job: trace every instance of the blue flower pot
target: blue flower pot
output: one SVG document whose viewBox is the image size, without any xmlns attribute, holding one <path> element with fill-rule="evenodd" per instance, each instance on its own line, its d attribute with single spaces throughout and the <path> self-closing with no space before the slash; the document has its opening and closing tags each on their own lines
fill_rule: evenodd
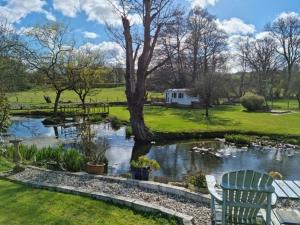
<svg viewBox="0 0 300 225">
<path fill-rule="evenodd" d="M 150 168 L 146 168 L 142 167 L 144 168 L 132 168 L 131 170 L 132 178 L 134 179 L 147 181 L 149 180 Z"/>
</svg>

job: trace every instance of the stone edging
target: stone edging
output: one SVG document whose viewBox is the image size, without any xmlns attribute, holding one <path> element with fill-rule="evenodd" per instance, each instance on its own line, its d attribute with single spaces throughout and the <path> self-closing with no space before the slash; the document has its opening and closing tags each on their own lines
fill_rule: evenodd
<svg viewBox="0 0 300 225">
<path fill-rule="evenodd" d="M 207 194 L 205 194 L 193 192 L 185 188 L 156 182 L 148 181 L 143 181 L 118 177 L 102 175 L 94 175 L 83 172 L 75 172 L 77 173 L 69 172 L 62 172 L 66 174 L 79 177 L 84 176 L 92 178 L 106 181 L 123 183 L 142 188 L 148 189 L 154 191 L 159 191 L 166 194 L 170 194 L 180 196 L 185 198 L 191 200 L 208 204 L 210 204 L 210 196 Z M 59 171 L 55 171 L 33 166 L 28 166 L 28 168 L 32 168 L 33 169 L 48 172 L 46 171 L 57 173 L 62 173 Z"/>
<path fill-rule="evenodd" d="M 7 174 L 0 174 L 0 178 L 3 178 L 10 181 L 18 183 L 27 185 L 34 188 L 44 189 L 52 191 L 77 195 L 99 200 L 114 204 L 128 207 L 133 209 L 139 212 L 156 213 L 161 213 L 168 216 L 177 218 L 183 225 L 193 225 L 193 217 L 161 206 L 157 206 L 143 201 L 138 200 L 134 200 L 130 198 L 109 194 L 98 192 L 92 192 L 76 190 L 76 188 L 69 186 L 58 185 L 58 186 L 53 185 L 44 183 L 30 182 L 26 181 L 22 181 L 10 178 Z M 75 173 L 70 173 L 73 175 Z"/>
</svg>

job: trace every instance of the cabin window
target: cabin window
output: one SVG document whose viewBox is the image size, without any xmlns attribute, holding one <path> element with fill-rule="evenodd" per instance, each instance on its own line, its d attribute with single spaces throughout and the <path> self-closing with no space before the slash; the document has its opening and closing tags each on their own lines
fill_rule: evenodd
<svg viewBox="0 0 300 225">
<path fill-rule="evenodd" d="M 177 93 L 172 93 L 172 98 L 177 98 Z"/>
<path fill-rule="evenodd" d="M 183 98 L 184 97 L 184 93 L 179 93 L 178 96 L 178 98 Z"/>
</svg>

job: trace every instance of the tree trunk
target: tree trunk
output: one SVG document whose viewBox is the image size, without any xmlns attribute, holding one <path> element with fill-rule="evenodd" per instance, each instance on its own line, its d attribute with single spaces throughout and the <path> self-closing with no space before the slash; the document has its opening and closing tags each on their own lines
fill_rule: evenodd
<svg viewBox="0 0 300 225">
<path fill-rule="evenodd" d="M 144 121 L 143 111 L 144 107 L 144 103 L 138 102 L 133 102 L 129 101 L 128 104 L 128 106 L 130 114 L 130 121 L 132 129 L 135 139 L 136 142 L 144 143 L 148 143 L 153 140 L 153 135 L 147 127 Z"/>
<path fill-rule="evenodd" d="M 82 104 L 82 109 L 83 107 L 84 114 L 86 114 L 86 107 L 85 100 L 85 96 L 79 96 Z"/>
<path fill-rule="evenodd" d="M 54 104 L 53 115 L 56 116 L 57 116 L 58 106 L 62 91 L 56 91 L 56 95 Z"/>
<path fill-rule="evenodd" d="M 287 80 L 285 85 L 284 96 L 284 97 L 289 98 L 289 91 L 292 75 L 292 65 L 288 65 L 288 75 Z"/>
<path fill-rule="evenodd" d="M 298 109 L 300 109 L 300 94 L 297 94 L 296 97 L 298 101 Z"/>
</svg>

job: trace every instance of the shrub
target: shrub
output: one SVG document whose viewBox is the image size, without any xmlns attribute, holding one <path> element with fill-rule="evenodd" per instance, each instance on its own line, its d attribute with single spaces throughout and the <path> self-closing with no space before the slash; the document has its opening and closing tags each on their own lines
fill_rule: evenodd
<svg viewBox="0 0 300 225">
<path fill-rule="evenodd" d="M 206 184 L 205 174 L 201 173 L 203 172 L 199 172 L 193 175 L 188 176 L 186 179 L 186 183 L 189 184 L 193 185 L 194 187 L 201 188 L 207 188 L 207 182 Z"/>
<path fill-rule="evenodd" d="M 120 120 L 116 117 L 112 117 L 111 120 L 111 124 L 112 128 L 117 130 L 118 129 L 122 126 L 122 124 L 121 120 Z"/>
<path fill-rule="evenodd" d="M 158 170 L 160 169 L 160 165 L 159 164 L 156 160 L 152 160 L 145 156 L 140 156 L 137 161 L 133 160 L 131 162 L 131 167 L 134 168 L 149 168 L 153 170 Z"/>
<path fill-rule="evenodd" d="M 252 93 L 246 93 L 240 100 L 243 107 L 244 107 L 249 111 L 255 111 L 260 110 L 264 108 L 265 98 L 262 96 L 257 95 Z"/>
<path fill-rule="evenodd" d="M 83 156 L 75 149 L 71 148 L 71 149 L 66 150 L 63 155 L 63 161 L 65 168 L 69 171 L 76 172 L 80 171 L 84 161 Z"/>
<path fill-rule="evenodd" d="M 36 161 L 39 162 L 49 162 L 53 161 L 58 163 L 61 162 L 62 158 L 63 146 L 58 146 L 60 147 L 54 147 L 56 148 L 50 147 L 46 147 L 41 149 L 37 151 L 36 156 Z"/>
<path fill-rule="evenodd" d="M 228 142 L 234 143 L 240 145 L 250 145 L 252 140 L 251 139 L 249 136 L 237 134 L 238 135 L 225 135 L 225 141 Z"/>
<path fill-rule="evenodd" d="M 36 155 L 36 154 L 38 150 L 36 146 L 34 145 L 33 145 L 29 147 L 25 145 L 20 145 L 19 147 L 20 153 L 22 157 L 22 159 L 29 160 L 33 160 Z"/>
<path fill-rule="evenodd" d="M 133 133 L 132 134 L 132 129 L 130 125 L 127 125 L 125 130 L 125 134 L 128 139 Z"/>
</svg>

